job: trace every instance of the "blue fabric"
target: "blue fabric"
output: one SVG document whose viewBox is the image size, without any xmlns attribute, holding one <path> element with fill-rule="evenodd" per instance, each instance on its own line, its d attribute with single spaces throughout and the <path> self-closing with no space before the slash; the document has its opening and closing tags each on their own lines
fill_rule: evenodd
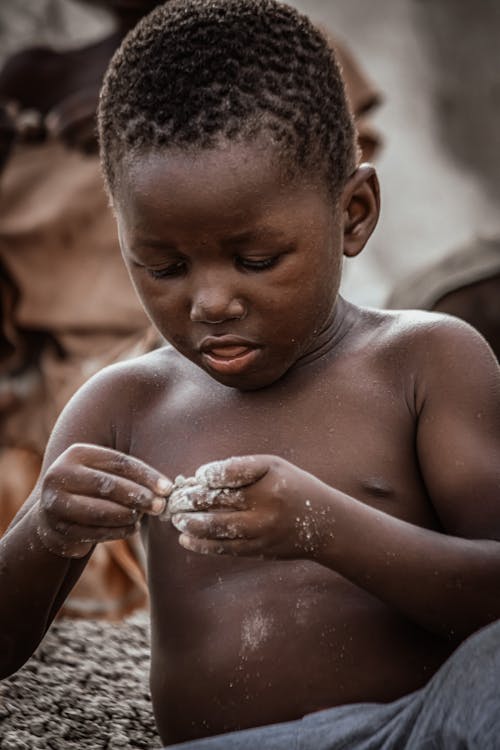
<svg viewBox="0 0 500 750">
<path fill-rule="evenodd" d="M 425 687 L 389 704 L 365 703 L 342 706 L 307 715 L 301 720 L 252 729 L 170 746 L 169 750 L 176 748 L 184 750 L 500 750 L 500 620 L 475 634 L 462 644 L 442 666 Z"/>
</svg>

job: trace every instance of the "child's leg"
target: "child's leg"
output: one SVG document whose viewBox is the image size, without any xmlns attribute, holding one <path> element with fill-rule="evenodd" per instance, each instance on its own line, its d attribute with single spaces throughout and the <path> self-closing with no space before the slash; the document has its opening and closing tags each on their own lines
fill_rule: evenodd
<svg viewBox="0 0 500 750">
<path fill-rule="evenodd" d="M 163 750 L 268 750 L 296 750 L 296 731 L 295 726 L 298 722 L 279 724 L 216 736 L 200 740 L 169 746 Z"/>
<path fill-rule="evenodd" d="M 301 720 L 238 732 L 174 746 L 182 750 L 293 750 L 500 750 L 500 620 L 475 634 L 459 647 L 424 688 L 389 704 L 368 703 L 347 705 L 307 715 Z"/>
<path fill-rule="evenodd" d="M 192 742 L 169 746 L 168 750 L 250 750 L 382 750 L 401 750 L 413 726 L 415 716 L 420 712 L 419 691 L 389 704 L 381 704 L 371 703 L 346 705 L 309 714 L 302 719 L 208 738 Z"/>
</svg>

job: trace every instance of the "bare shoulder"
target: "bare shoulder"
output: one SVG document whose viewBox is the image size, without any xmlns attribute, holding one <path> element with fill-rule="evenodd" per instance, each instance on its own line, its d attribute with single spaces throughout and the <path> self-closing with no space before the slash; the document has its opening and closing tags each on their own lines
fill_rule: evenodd
<svg viewBox="0 0 500 750">
<path fill-rule="evenodd" d="M 436 358 L 473 355 L 492 363 L 497 363 L 492 350 L 479 332 L 463 320 L 450 315 L 418 310 L 378 310 L 360 307 L 362 327 L 371 338 L 374 346 L 374 350 L 393 351 L 403 350 L 410 358 L 416 357 L 420 362 L 423 354 L 432 363 Z"/>
<path fill-rule="evenodd" d="M 171 345 L 166 345 L 146 354 L 121 361 L 103 368 L 86 383 L 81 390 L 83 395 L 87 389 L 94 394 L 104 397 L 112 408 L 118 395 L 118 403 L 123 404 L 124 399 L 131 398 L 145 391 L 152 393 L 159 391 L 174 385 L 179 379 L 186 376 L 186 364 L 189 368 L 189 364 Z"/>
<path fill-rule="evenodd" d="M 494 353 L 483 337 L 469 324 L 453 316 L 417 310 L 379 310 L 360 307 L 355 345 L 376 369 L 384 372 L 385 376 L 404 385 L 408 401 L 418 413 L 425 400 L 435 394 L 442 398 L 446 394 L 470 394 L 475 388 L 500 398 L 500 370 Z"/>
<path fill-rule="evenodd" d="M 414 310 L 395 312 L 396 336 L 400 338 L 403 345 L 409 349 L 410 356 L 416 356 L 419 364 L 427 373 L 443 374 L 443 366 L 466 368 L 473 367 L 487 373 L 498 374 L 498 363 L 491 348 L 481 334 L 465 321 L 450 315 Z"/>
<path fill-rule="evenodd" d="M 391 354 L 394 360 L 403 365 L 402 371 L 410 375 L 415 385 L 417 402 L 429 397 L 434 392 L 443 397 L 444 392 L 460 391 L 469 393 L 475 388 L 486 388 L 490 395 L 500 396 L 500 370 L 494 353 L 480 333 L 467 323 L 458 318 L 448 315 L 417 310 L 392 311 L 366 311 L 373 326 L 374 337 L 376 341 L 375 349 L 384 355 Z"/>
<path fill-rule="evenodd" d="M 401 346 L 418 348 L 423 345 L 434 345 L 440 347 L 444 341 L 455 341 L 459 344 L 466 345 L 468 341 L 471 346 L 485 344 L 484 339 L 471 325 L 456 317 L 442 313 L 414 309 L 402 310 L 388 310 L 360 307 L 359 316 L 363 328 L 375 334 L 381 345 L 393 347 Z"/>
<path fill-rule="evenodd" d="M 131 419 L 137 419 L 146 408 L 153 408 L 157 399 L 165 399 L 170 389 L 185 376 L 185 365 L 177 352 L 168 345 L 147 354 L 110 365 L 97 373 L 80 388 L 65 407 L 57 422 L 48 445 L 46 460 L 50 461 L 71 444 L 84 442 L 97 444 L 126 451 Z"/>
</svg>

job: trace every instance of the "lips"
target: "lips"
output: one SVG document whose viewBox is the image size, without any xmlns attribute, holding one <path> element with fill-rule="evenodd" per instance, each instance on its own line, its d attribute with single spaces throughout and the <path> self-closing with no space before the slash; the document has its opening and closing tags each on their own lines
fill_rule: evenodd
<svg viewBox="0 0 500 750">
<path fill-rule="evenodd" d="M 215 347 L 210 349 L 208 353 L 215 357 L 226 359 L 236 358 L 248 352 L 251 347 L 245 346 L 228 346 L 224 347 Z"/>
<path fill-rule="evenodd" d="M 202 358 L 205 364 L 209 369 L 222 374 L 238 374 L 243 372 L 249 368 L 255 361 L 259 354 L 260 348 L 253 342 L 236 337 L 230 336 L 220 336 L 218 337 L 208 337 L 204 339 L 200 347 Z"/>
</svg>

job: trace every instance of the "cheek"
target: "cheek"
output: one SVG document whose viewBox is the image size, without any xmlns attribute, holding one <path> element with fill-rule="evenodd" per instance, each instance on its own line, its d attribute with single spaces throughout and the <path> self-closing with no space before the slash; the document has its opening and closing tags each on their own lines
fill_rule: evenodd
<svg viewBox="0 0 500 750">
<path fill-rule="evenodd" d="M 310 283 L 304 286 L 302 293 L 301 300 L 303 334 L 306 338 L 309 333 L 317 333 L 327 323 L 331 316 L 337 297 L 339 289 L 339 277 L 334 269 L 325 270 L 321 277 L 316 279 L 315 283 Z"/>
<path fill-rule="evenodd" d="M 186 303 L 181 290 L 172 285 L 168 289 L 166 284 L 153 279 L 141 272 L 131 274 L 132 280 L 137 293 L 147 313 L 162 334 L 169 338 L 168 329 L 178 329 L 182 326 L 185 315 Z"/>
<path fill-rule="evenodd" d="M 138 295 L 144 307 L 150 316 L 155 320 L 164 307 L 164 300 L 156 291 L 152 289 L 152 285 L 150 281 L 144 278 L 143 274 L 138 274 L 133 282 Z"/>
<path fill-rule="evenodd" d="M 302 314 L 310 319 L 321 315 L 330 308 L 336 297 L 340 283 L 341 269 L 341 261 L 335 257 L 314 258 L 304 267 L 300 268 L 291 280 L 291 283 L 283 288 L 281 296 L 290 306 L 294 306 L 297 312 L 302 310 Z"/>
</svg>

